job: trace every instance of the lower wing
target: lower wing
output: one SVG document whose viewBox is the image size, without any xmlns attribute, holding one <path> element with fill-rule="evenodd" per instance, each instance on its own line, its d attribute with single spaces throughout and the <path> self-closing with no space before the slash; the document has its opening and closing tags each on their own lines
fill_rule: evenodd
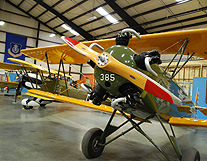
<svg viewBox="0 0 207 161">
<path fill-rule="evenodd" d="M 10 87 L 14 87 L 17 88 L 19 83 L 20 82 L 12 82 L 4 81 L 0 81 L 0 88 Z"/>
<path fill-rule="evenodd" d="M 34 89 L 31 89 L 27 91 L 30 93 L 36 95 L 41 96 L 55 100 L 76 104 L 83 106 L 84 106 L 98 110 L 106 112 L 113 113 L 114 111 L 114 109 L 110 106 L 105 105 L 103 104 L 99 106 L 95 105 L 92 103 L 87 101 L 74 98 L 61 95 L 55 94 L 48 92 L 43 91 Z M 136 117 L 132 119 L 134 119 L 140 121 L 144 120 L 141 118 Z M 122 114 L 118 111 L 117 110 L 116 114 L 120 114 L 120 115 Z M 150 121 L 146 121 L 146 122 L 151 123 Z M 127 114 L 129 117 L 131 116 Z"/>
</svg>

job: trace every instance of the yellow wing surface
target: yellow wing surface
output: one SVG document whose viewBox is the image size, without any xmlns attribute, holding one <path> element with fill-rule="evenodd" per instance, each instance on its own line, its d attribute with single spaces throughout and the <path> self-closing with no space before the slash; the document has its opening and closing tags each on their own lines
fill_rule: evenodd
<svg viewBox="0 0 207 161">
<path fill-rule="evenodd" d="M 29 95 L 38 95 L 38 97 L 41 96 L 44 98 L 66 102 L 75 104 L 91 108 L 102 111 L 106 112 L 113 113 L 114 109 L 110 106 L 104 105 L 103 104 L 99 106 L 95 105 L 92 103 L 84 100 L 76 99 L 74 98 L 61 95 L 55 94 L 48 92 L 38 90 L 34 89 L 30 89 L 29 91 L 28 89 Z M 144 118 L 137 117 L 133 118 L 133 119 L 141 121 L 144 120 L 142 119 Z M 118 111 L 115 113 L 120 115 L 122 114 Z M 128 115 L 127 113 L 126 115 L 130 117 L 129 113 Z M 150 121 L 146 121 L 146 122 L 151 123 Z"/>
<path fill-rule="evenodd" d="M 29 71 L 32 71 L 37 70 L 35 68 L 27 66 L 19 65 L 15 64 L 7 63 L 0 62 L 0 69 L 9 70 L 22 70 L 23 68 Z"/>
<path fill-rule="evenodd" d="M 42 71 L 48 73 L 48 69 L 44 67 L 30 63 L 22 60 L 12 58 L 8 58 L 8 60 L 18 63 L 19 63 L 25 66 L 25 65 L 29 67 L 32 67 L 33 69 L 37 69 Z M 49 71 L 53 74 L 56 74 L 57 76 L 58 72 L 58 71 L 50 69 L 52 70 Z M 64 76 L 64 73 L 60 72 L 59 73 L 60 76 Z M 66 77 L 72 77 L 69 75 L 65 74 Z"/>
<path fill-rule="evenodd" d="M 169 124 L 173 125 L 188 126 L 198 126 L 207 127 L 207 119 L 199 119 L 193 118 L 177 117 L 171 117 L 169 120 Z"/>
<path fill-rule="evenodd" d="M 201 57 L 207 60 L 207 50 L 205 42 L 207 41 L 207 29 L 200 29 L 198 30 L 192 30 L 180 31 L 160 33 L 143 35 L 142 35 L 140 40 L 134 37 L 130 40 L 129 47 L 139 53 L 143 51 L 148 51 L 156 49 L 162 54 L 175 54 L 183 43 L 186 38 L 189 42 L 184 54 L 193 53 L 195 52 L 195 56 Z M 71 64 L 83 64 L 87 62 L 88 58 L 78 54 L 67 45 L 65 44 L 61 45 L 48 47 L 42 47 L 38 48 L 28 49 L 21 50 L 21 52 L 28 56 L 40 61 L 46 62 L 45 53 L 48 57 L 49 63 L 54 64 L 58 64 L 60 59 L 62 59 L 64 63 Z M 115 39 L 106 39 L 105 40 L 101 40 L 82 42 L 89 47 L 92 43 L 97 43 L 105 49 L 114 45 L 115 45 Z M 97 47 L 92 48 L 96 51 L 101 52 Z"/>
<path fill-rule="evenodd" d="M 97 106 L 90 102 L 84 100 L 76 99 L 74 98 L 61 95 L 55 94 L 48 92 L 32 89 L 30 90 L 28 90 L 28 92 L 33 94 L 38 95 L 49 98 L 60 101 L 67 102 L 80 105 L 88 107 L 99 110 L 112 113 L 115 110 L 112 107 L 104 105 L 98 106 Z"/>
<path fill-rule="evenodd" d="M 39 98 L 44 100 L 48 100 L 52 101 L 53 99 L 42 96 L 35 94 L 34 94 L 27 92 L 26 94 L 32 97 L 34 97 Z"/>
<path fill-rule="evenodd" d="M 166 117 L 162 117 L 164 118 L 169 121 L 169 122 L 171 125 L 188 126 L 200 126 L 207 127 L 207 119 L 201 119 L 192 117 L 190 118 L 185 116 L 181 117 L 173 117 L 170 116 Z M 207 115 L 207 108 L 205 107 L 196 106 L 192 107 L 188 106 L 177 106 L 177 108 L 179 112 L 184 112 L 189 114 L 187 115 L 192 115 L 192 114 L 196 115 L 197 112 L 201 112 L 205 115 Z"/>
<path fill-rule="evenodd" d="M 17 88 L 19 83 L 20 82 L 12 82 L 4 81 L 0 81 L 0 88 L 10 87 L 14 87 Z"/>
</svg>

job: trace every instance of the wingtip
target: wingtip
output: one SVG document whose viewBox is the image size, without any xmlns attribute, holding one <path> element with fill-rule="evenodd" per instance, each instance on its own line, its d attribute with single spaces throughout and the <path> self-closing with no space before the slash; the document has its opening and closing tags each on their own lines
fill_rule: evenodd
<svg viewBox="0 0 207 161">
<path fill-rule="evenodd" d="M 68 45 L 73 46 L 77 45 L 79 42 L 78 41 L 71 38 L 65 37 L 67 36 L 63 36 L 61 37 Z"/>
<path fill-rule="evenodd" d="M 61 39 L 64 40 L 65 38 L 65 36 L 61 36 Z"/>
</svg>

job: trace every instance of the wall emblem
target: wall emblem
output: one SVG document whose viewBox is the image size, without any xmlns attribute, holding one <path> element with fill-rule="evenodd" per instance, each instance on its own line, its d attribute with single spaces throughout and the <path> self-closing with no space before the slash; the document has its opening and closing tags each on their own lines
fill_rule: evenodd
<svg viewBox="0 0 207 161">
<path fill-rule="evenodd" d="M 10 48 L 8 49 L 8 53 L 15 58 L 18 57 L 19 57 L 23 54 L 19 51 L 21 51 L 22 45 L 17 43 L 11 42 L 10 44 Z"/>
</svg>

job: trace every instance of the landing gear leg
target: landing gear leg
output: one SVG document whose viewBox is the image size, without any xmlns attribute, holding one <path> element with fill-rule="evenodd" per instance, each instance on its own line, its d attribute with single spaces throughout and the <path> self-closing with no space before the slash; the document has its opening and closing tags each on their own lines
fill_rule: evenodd
<svg viewBox="0 0 207 161">
<path fill-rule="evenodd" d="M 111 125 L 111 123 L 114 117 L 117 110 L 115 109 L 110 118 L 103 132 L 100 128 L 93 128 L 86 133 L 82 141 L 82 151 L 86 158 L 90 159 L 98 157 L 102 154 L 104 147 L 108 144 L 117 139 L 123 135 L 124 135 L 130 131 L 135 128 L 134 126 L 123 132 L 112 139 L 106 142 L 106 138 L 113 133 L 130 121 L 131 117 L 130 119 L 127 115 L 128 119 L 124 122 L 118 126 Z M 151 115 L 145 119 L 144 119 L 137 124 L 135 123 L 138 126 L 147 121 L 151 118 L 154 117 L 154 113 L 153 116 Z M 121 112 L 125 115 L 122 111 L 119 112 Z"/>
<path fill-rule="evenodd" d="M 94 128 L 88 131 L 85 135 L 82 142 L 82 149 L 83 153 L 86 157 L 86 158 L 90 159 L 98 157 L 101 155 L 105 146 L 115 140 L 124 135 L 133 129 L 137 130 L 140 134 L 141 134 L 150 142 L 154 145 L 154 147 L 158 149 L 168 161 L 172 161 L 168 154 L 163 151 L 141 128 L 140 125 L 145 122 L 147 122 L 147 121 L 155 116 L 157 117 L 161 125 L 168 137 L 178 157 L 181 161 L 200 161 L 200 157 L 199 153 L 196 149 L 192 148 L 185 151 L 182 154 L 180 149 L 177 143 L 175 135 L 171 125 L 171 131 L 173 136 L 170 136 L 162 121 L 158 113 L 152 114 L 150 115 L 138 123 L 133 120 L 134 119 L 127 115 L 122 111 L 120 109 L 119 111 L 127 120 L 118 126 L 115 126 L 111 124 L 117 110 L 115 109 L 108 122 L 103 132 L 100 128 Z M 132 124 L 132 127 L 124 131 L 118 135 L 111 139 L 106 142 L 106 138 L 123 126 L 129 122 Z"/>
</svg>

